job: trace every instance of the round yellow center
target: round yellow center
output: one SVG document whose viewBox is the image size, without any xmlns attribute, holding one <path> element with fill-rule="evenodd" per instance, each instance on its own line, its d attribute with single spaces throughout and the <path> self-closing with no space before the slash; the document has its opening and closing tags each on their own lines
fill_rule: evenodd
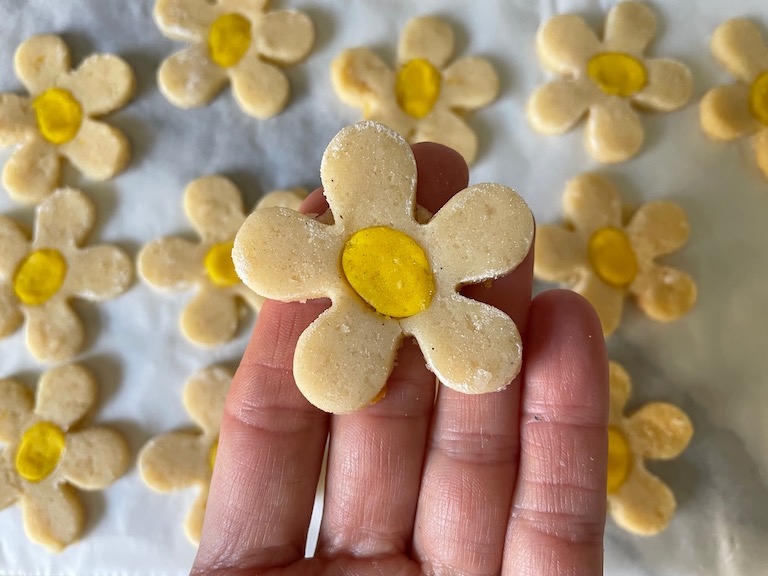
<svg viewBox="0 0 768 576">
<path fill-rule="evenodd" d="M 30 482 L 39 482 L 45 479 L 55 470 L 65 446 L 65 436 L 61 429 L 54 424 L 47 422 L 40 422 L 27 429 L 22 436 L 15 458 L 15 467 L 20 476 Z"/>
<path fill-rule="evenodd" d="M 83 120 L 83 112 L 80 104 L 69 91 L 59 88 L 51 88 L 38 95 L 34 100 L 32 105 L 35 113 L 39 129 L 45 139 L 54 144 L 63 144 L 73 139 L 79 131 Z"/>
<path fill-rule="evenodd" d="M 611 227 L 605 227 L 594 232 L 589 241 L 588 250 L 589 260 L 597 276 L 608 285 L 617 288 L 626 288 L 635 278 L 638 271 L 637 259 L 627 236 L 622 230 Z"/>
<path fill-rule="evenodd" d="M 210 248 L 205 258 L 204 264 L 207 273 L 212 282 L 216 285 L 222 287 L 228 287 L 237 284 L 240 280 L 236 273 L 233 261 L 231 256 L 234 242 L 226 242 L 217 244 Z"/>
<path fill-rule="evenodd" d="M 410 61 L 403 66 L 398 73 L 396 81 L 396 97 L 399 105 L 403 111 L 416 118 L 423 118 L 430 113 L 440 93 L 441 83 L 441 75 L 432 64 L 424 59 L 418 58 Z"/>
<path fill-rule="evenodd" d="M 358 231 L 347 242 L 342 253 L 342 268 L 349 283 L 359 296 L 381 314 L 395 318 L 402 318 L 414 315 L 424 310 L 430 305 L 435 288 L 431 267 L 423 250 L 412 238 L 402 232 L 386 227 L 373 227 Z"/>
<path fill-rule="evenodd" d="M 251 25 L 248 19 L 238 14 L 231 13 L 219 16 L 211 25 L 208 42 L 211 59 L 220 66 L 226 68 L 236 65 L 246 53 L 252 41 L 251 30 Z"/>
<path fill-rule="evenodd" d="M 214 467 L 217 455 L 219 439 L 217 438 L 212 445 L 209 452 L 209 456 L 208 461 L 211 472 Z"/>
<path fill-rule="evenodd" d="M 753 115 L 762 123 L 768 125 L 768 71 L 761 74 L 756 78 L 751 87 L 749 97 L 750 108 Z"/>
<path fill-rule="evenodd" d="M 639 60 L 627 54 L 615 52 L 606 52 L 594 56 L 588 61 L 587 72 L 590 77 L 606 94 L 627 97 L 641 90 L 647 84 L 647 76 L 645 68 Z"/>
<path fill-rule="evenodd" d="M 67 270 L 67 264 L 60 252 L 53 249 L 42 249 L 30 253 L 20 264 L 15 273 L 13 282 L 15 294 L 24 305 L 35 306 L 42 305 L 58 292 L 64 282 Z"/>
<path fill-rule="evenodd" d="M 628 476 L 631 464 L 631 453 L 629 445 L 625 435 L 617 428 L 613 426 L 608 426 L 608 453 L 607 476 L 607 493 L 614 493 L 622 486 Z"/>
</svg>

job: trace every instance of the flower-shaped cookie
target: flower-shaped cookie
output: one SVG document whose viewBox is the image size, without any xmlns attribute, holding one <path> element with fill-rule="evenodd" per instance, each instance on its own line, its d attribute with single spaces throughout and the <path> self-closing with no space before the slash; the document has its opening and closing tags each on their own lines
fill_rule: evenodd
<svg viewBox="0 0 768 576">
<path fill-rule="evenodd" d="M 290 87 L 287 77 L 280 67 L 297 63 L 308 55 L 314 42 L 314 28 L 311 20 L 303 13 L 295 11 L 267 11 L 268 0 L 157 0 L 154 11 L 155 20 L 163 35 L 192 45 L 174 54 L 163 62 L 158 72 L 159 89 L 171 103 L 181 108 L 190 108 L 205 105 L 230 81 L 236 102 L 246 114 L 258 118 L 269 118 L 280 112 L 288 102 Z"/>
<path fill-rule="evenodd" d="M 226 368 L 215 366 L 200 371 L 189 379 L 184 389 L 183 400 L 186 409 L 202 432 L 175 431 L 153 438 L 141 450 L 138 461 L 141 476 L 149 487 L 160 492 L 168 492 L 194 485 L 200 486 L 200 493 L 188 515 L 185 524 L 186 534 L 193 543 L 199 543 L 212 472 L 217 452 L 219 430 L 227 393 L 233 376 Z"/>
<path fill-rule="evenodd" d="M 625 226 L 620 197 L 613 185 L 602 177 L 592 174 L 577 176 L 567 183 L 563 199 L 563 207 L 566 221 L 564 226 L 539 225 L 536 235 L 534 274 L 539 280 L 562 283 L 586 298 L 596 309 L 606 336 L 614 332 L 621 320 L 623 304 L 627 292 L 631 294 L 642 311 L 654 320 L 667 322 L 677 320 L 692 308 L 697 298 L 697 288 L 692 278 L 685 272 L 655 263 L 655 259 L 678 250 L 686 243 L 689 235 L 688 217 L 678 205 L 667 201 L 653 201 L 641 206 Z"/>
<path fill-rule="evenodd" d="M 622 366 L 610 361 L 610 403 L 608 437 L 608 462 L 607 487 L 608 511 L 617 524 L 630 532 L 642 535 L 652 535 L 660 532 L 667 527 L 676 508 L 676 501 L 669 487 L 645 468 L 644 459 L 667 460 L 677 457 L 688 445 L 693 433 L 693 427 L 687 415 L 671 404 L 660 402 L 648 403 L 628 417 L 623 413 L 631 391 L 630 378 Z"/>
<path fill-rule="evenodd" d="M 11 379 L 0 379 L 0 453 L 0 509 L 17 502 L 21 505 L 25 529 L 30 539 L 54 551 L 59 551 L 77 539 L 83 531 L 84 512 L 75 488 L 86 490 L 102 490 L 114 482 L 127 468 L 129 457 L 128 446 L 121 435 L 109 429 L 100 427 L 80 429 L 77 425 L 93 407 L 97 398 L 97 385 L 91 373 L 80 365 L 72 364 L 51 369 L 40 377 L 35 400 L 27 387 Z"/>
<path fill-rule="evenodd" d="M 137 269 L 142 278 L 157 289 L 179 291 L 197 285 L 197 293 L 182 313 L 180 324 L 184 336 L 194 343 L 209 346 L 221 344 L 232 339 L 237 330 L 241 308 L 239 299 L 243 300 L 257 312 L 264 300 L 245 286 L 235 272 L 231 254 L 235 234 L 246 219 L 241 193 L 230 180 L 217 176 L 207 176 L 191 182 L 184 191 L 184 210 L 201 239 L 198 243 L 174 236 L 161 238 L 150 243 L 142 249 L 138 257 Z M 306 195 L 303 189 L 273 191 L 264 197 L 257 207 L 281 205 L 297 209 Z"/>
<path fill-rule="evenodd" d="M 130 158 L 130 146 L 124 135 L 113 127 L 93 119 L 121 108 L 129 101 L 134 91 L 134 77 L 130 67 L 117 56 L 105 54 L 92 55 L 83 61 L 79 68 L 71 70 L 69 49 L 60 37 L 45 35 L 32 37 L 20 45 L 15 56 L 15 72 L 29 92 L 29 98 L 7 93 L 0 95 L 0 146 L 21 146 L 6 163 L 3 173 L 3 183 L 15 201 L 25 204 L 37 204 L 58 187 L 60 180 L 60 158 L 65 158 L 90 179 L 99 181 L 110 179 L 125 168 Z"/>
<path fill-rule="evenodd" d="M 133 268 L 129 257 L 119 248 L 109 245 L 102 245 L 80 248 L 93 227 L 95 219 L 95 206 L 83 193 L 72 189 L 59 189 L 37 206 L 34 238 L 30 241 L 22 228 L 9 218 L 0 215 L 0 320 L 0 338 L 17 331 L 26 315 L 27 322 L 26 333 L 27 347 L 37 359 L 44 362 L 58 362 L 75 356 L 83 348 L 84 330 L 80 319 L 68 304 L 68 299 L 74 297 L 94 301 L 108 300 L 124 292 L 133 280 Z"/>
<path fill-rule="evenodd" d="M 415 219 L 417 170 L 411 149 L 402 137 L 379 123 L 362 122 L 339 131 L 328 146 L 322 159 L 321 178 L 334 221 L 331 225 L 288 209 L 276 208 L 256 210 L 236 235 L 233 257 L 237 272 L 246 284 L 265 297 L 286 301 L 329 297 L 333 303 L 298 339 L 293 366 L 295 381 L 308 400 L 323 410 L 341 414 L 365 407 L 382 394 L 403 335 L 412 335 L 417 339 L 429 368 L 449 387 L 467 393 L 492 392 L 506 387 L 520 370 L 521 342 L 515 323 L 502 311 L 459 294 L 461 286 L 503 276 L 517 266 L 529 252 L 533 232 L 533 217 L 524 202 L 512 189 L 498 184 L 477 184 L 458 193 L 425 225 Z"/>
<path fill-rule="evenodd" d="M 537 34 L 537 46 L 540 59 L 545 67 L 562 78 L 538 88 L 528 102 L 528 117 L 534 129 L 545 134 L 561 134 L 569 130 L 586 114 L 585 144 L 592 157 L 603 163 L 622 162 L 635 155 L 641 147 L 644 136 L 643 127 L 634 108 L 638 107 L 658 111 L 670 111 L 680 108 L 689 100 L 692 90 L 692 79 L 689 69 L 675 60 L 643 58 L 643 53 L 656 32 L 656 17 L 648 7 L 634 2 L 622 2 L 610 9 L 606 19 L 604 37 L 602 43 L 581 17 L 573 15 L 558 15 L 544 24 Z"/>
<path fill-rule="evenodd" d="M 332 64 L 332 80 L 336 93 L 343 102 L 362 109 L 364 118 L 379 122 L 398 132 L 410 143 L 432 141 L 448 146 L 459 152 L 469 164 L 473 162 L 477 152 L 477 136 L 463 118 L 463 113 L 485 107 L 497 97 L 499 90 L 499 80 L 493 67 L 487 60 L 477 57 L 465 57 L 448 64 L 453 54 L 454 40 L 452 28 L 447 22 L 435 17 L 421 17 L 410 20 L 406 25 L 399 40 L 397 70 L 391 68 L 369 49 L 359 48 L 344 51 Z"/>
<path fill-rule="evenodd" d="M 718 27 L 711 40 L 711 48 L 714 55 L 738 81 L 734 84 L 719 86 L 706 93 L 700 104 L 700 116 L 703 129 L 710 137 L 720 140 L 731 140 L 755 133 L 754 146 L 758 166 L 768 178 L 768 47 L 756 25 L 746 19 L 732 19 Z"/>
</svg>

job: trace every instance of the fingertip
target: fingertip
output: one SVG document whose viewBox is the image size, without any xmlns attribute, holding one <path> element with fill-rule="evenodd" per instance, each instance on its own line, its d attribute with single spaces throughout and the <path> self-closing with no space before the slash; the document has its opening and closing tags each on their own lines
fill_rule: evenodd
<svg viewBox="0 0 768 576">
<path fill-rule="evenodd" d="M 316 188 L 312 193 L 310 193 L 300 206 L 299 211 L 304 214 L 310 214 L 323 215 L 328 209 L 328 204 L 323 192 L 323 187 Z"/>
<path fill-rule="evenodd" d="M 412 145 L 413 153 L 416 161 L 418 173 L 417 192 L 417 202 L 434 215 L 452 196 L 467 187 L 469 180 L 469 168 L 461 155 L 452 149 L 440 144 L 429 142 L 425 142 Z"/>
</svg>

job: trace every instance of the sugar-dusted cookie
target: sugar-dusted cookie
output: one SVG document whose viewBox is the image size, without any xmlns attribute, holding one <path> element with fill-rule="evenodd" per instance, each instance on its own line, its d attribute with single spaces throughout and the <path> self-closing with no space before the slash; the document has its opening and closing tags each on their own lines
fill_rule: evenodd
<svg viewBox="0 0 768 576">
<path fill-rule="evenodd" d="M 718 140 L 731 140 L 754 134 L 754 147 L 758 166 L 768 178 L 768 47 L 756 25 L 746 19 L 732 19 L 717 28 L 712 36 L 711 47 L 714 56 L 738 81 L 734 84 L 718 86 L 705 94 L 700 103 L 700 116 L 703 129 L 711 137 Z"/>
<path fill-rule="evenodd" d="M 91 373 L 81 365 L 71 364 L 52 368 L 40 377 L 35 399 L 27 387 L 12 379 L 0 379 L 0 509 L 18 502 L 22 510 L 24 525 L 29 538 L 53 551 L 59 551 L 79 538 L 83 529 L 85 514 L 76 490 L 103 490 L 123 474 L 128 465 L 129 451 L 124 439 L 118 432 L 102 427 L 84 428 L 78 425 L 94 406 L 97 396 L 97 385 Z"/>
<path fill-rule="evenodd" d="M 215 366 L 200 371 L 191 377 L 184 388 L 183 399 L 186 410 L 201 430 L 193 432 L 181 431 L 167 433 L 152 439 L 141 449 L 138 460 L 140 473 L 145 483 L 154 490 L 166 492 L 197 485 L 200 491 L 197 499 L 187 516 L 185 524 L 186 534 L 195 545 L 199 543 L 212 472 L 217 452 L 219 431 L 227 393 L 233 376 L 226 368 Z"/>
<path fill-rule="evenodd" d="M 410 143 L 430 141 L 446 145 L 459 152 L 469 164 L 473 162 L 477 152 L 477 137 L 463 118 L 463 113 L 487 106 L 498 96 L 499 80 L 491 62 L 479 57 L 466 57 L 450 62 L 454 48 L 453 30 L 448 23 L 436 17 L 419 17 L 409 21 L 403 30 L 399 40 L 397 64 L 394 70 L 368 48 L 357 48 L 344 51 L 332 63 L 332 79 L 335 90 L 340 99 L 348 104 L 362 109 L 364 118 L 379 122 L 398 132 Z"/>
<path fill-rule="evenodd" d="M 90 179 L 99 181 L 110 179 L 125 168 L 130 158 L 130 146 L 125 136 L 115 128 L 94 119 L 121 108 L 129 101 L 134 91 L 134 76 L 128 64 L 116 56 L 107 54 L 92 55 L 85 59 L 76 70 L 71 70 L 69 49 L 60 37 L 45 35 L 32 37 L 20 45 L 15 54 L 15 72 L 29 93 L 29 98 L 8 93 L 0 94 L 0 147 L 16 146 L 20 147 L 7 162 L 3 172 L 3 183 L 14 200 L 24 204 L 37 204 L 56 189 L 60 182 L 60 159 L 65 158 Z"/>
<path fill-rule="evenodd" d="M 306 329 L 297 342 L 293 367 L 296 384 L 311 403 L 327 412 L 346 413 L 365 407 L 382 394 L 404 334 L 417 339 L 429 368 L 449 387 L 467 393 L 482 393 L 504 389 L 520 370 L 521 340 L 514 322 L 502 311 L 459 294 L 461 286 L 499 277 L 513 270 L 528 254 L 533 234 L 533 218 L 524 201 L 510 188 L 497 184 L 477 184 L 458 193 L 425 225 L 415 220 L 417 171 L 411 148 L 400 135 L 378 123 L 363 122 L 341 130 L 326 148 L 321 167 L 321 180 L 334 220 L 330 225 L 283 207 L 254 211 L 236 235 L 233 255 L 236 271 L 250 288 L 268 298 L 290 301 L 329 297 L 333 305 Z"/>
<path fill-rule="evenodd" d="M 630 379 L 624 368 L 614 362 L 610 362 L 610 402 L 608 436 L 608 462 L 607 485 L 608 512 L 619 526 L 635 534 L 646 535 L 657 534 L 667 527 L 676 508 L 674 495 L 668 486 L 645 468 L 644 459 L 667 460 L 677 457 L 688 445 L 694 431 L 688 416 L 673 405 L 663 402 L 654 402 L 646 404 L 629 416 L 624 416 L 624 410 L 631 391 Z"/>
<path fill-rule="evenodd" d="M 689 231 L 688 217 L 678 205 L 667 201 L 653 201 L 641 206 L 628 222 L 624 223 L 621 199 L 611 182 L 596 174 L 585 174 L 569 180 L 562 200 L 566 221 L 564 226 L 539 225 L 536 235 L 534 274 L 540 280 L 564 284 L 585 297 L 596 309 L 606 336 L 614 332 L 620 323 L 624 299 L 627 293 L 631 294 L 640 308 L 651 318 L 665 322 L 677 320 L 691 309 L 697 298 L 697 286 L 688 273 L 655 263 L 656 258 L 677 251 L 687 242 Z"/>
<path fill-rule="evenodd" d="M 175 236 L 161 238 L 146 245 L 138 256 L 137 268 L 141 277 L 154 287 L 164 290 L 180 291 L 196 286 L 198 292 L 182 313 L 180 324 L 183 335 L 194 343 L 209 346 L 221 344 L 232 339 L 237 329 L 241 309 L 239 300 L 243 300 L 256 311 L 260 309 L 263 299 L 244 285 L 235 272 L 231 257 L 231 252 L 235 234 L 246 218 L 241 193 L 231 181 L 219 176 L 207 176 L 191 182 L 184 191 L 184 210 L 200 238 L 199 243 Z M 297 209 L 306 196 L 306 190 L 298 189 L 273 191 L 265 196 L 257 207 L 279 205 Z"/>
<path fill-rule="evenodd" d="M 268 0 L 157 0 L 154 10 L 155 21 L 163 34 L 169 38 L 191 44 L 186 48 L 172 55 L 163 62 L 158 72 L 158 84 L 161 91 L 172 104 L 181 108 L 190 108 L 205 105 L 230 81 L 237 104 L 246 114 L 258 118 L 268 118 L 280 112 L 288 102 L 290 89 L 288 80 L 281 68 L 301 61 L 309 54 L 314 42 L 314 26 L 306 14 L 291 10 L 267 11 Z"/>
<path fill-rule="evenodd" d="M 71 189 L 60 189 L 48 197 L 37 207 L 34 236 L 31 241 L 21 227 L 12 219 L 0 215 L 0 320 L 0 338 L 17 331 L 25 316 L 27 320 L 26 334 L 27 346 L 36 359 L 45 362 L 58 362 L 72 357 L 81 351 L 84 339 L 84 330 L 81 321 L 67 301 L 72 297 L 95 301 L 109 300 L 124 292 L 133 280 L 133 268 L 130 258 L 119 248 L 107 244 L 81 248 L 94 224 L 96 207 L 82 192 Z"/>
<path fill-rule="evenodd" d="M 606 163 L 623 162 L 636 154 L 642 146 L 644 132 L 636 108 L 667 112 L 680 108 L 689 100 L 692 92 L 692 77 L 688 68 L 676 60 L 647 58 L 643 55 L 656 30 L 656 20 L 652 11 L 645 5 L 633 2 L 622 2 L 611 8 L 607 14 L 603 41 L 599 40 L 583 19 L 574 15 L 559 15 L 546 22 L 537 34 L 537 48 L 542 64 L 560 78 L 537 89 L 529 99 L 527 112 L 530 123 L 538 131 L 545 134 L 561 134 L 569 130 L 586 114 L 585 146 L 595 160 Z"/>
</svg>

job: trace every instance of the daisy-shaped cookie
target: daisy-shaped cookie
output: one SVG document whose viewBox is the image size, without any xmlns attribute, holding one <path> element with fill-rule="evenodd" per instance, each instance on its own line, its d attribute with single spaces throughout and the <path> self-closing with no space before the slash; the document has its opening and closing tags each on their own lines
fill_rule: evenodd
<svg viewBox="0 0 768 576">
<path fill-rule="evenodd" d="M 29 98 L 8 93 L 0 94 L 0 146 L 20 146 L 3 168 L 3 183 L 15 201 L 25 204 L 37 204 L 58 187 L 60 180 L 60 160 L 65 158 L 90 179 L 100 181 L 110 179 L 125 168 L 130 158 L 130 146 L 124 135 L 113 127 L 93 119 L 119 109 L 129 101 L 134 91 L 134 78 L 131 68 L 117 56 L 106 54 L 91 55 L 75 70 L 71 70 L 70 53 L 62 39 L 56 36 L 44 35 L 30 38 L 18 47 L 14 60 L 16 74 L 29 92 Z"/>
<path fill-rule="evenodd" d="M 617 524 L 630 532 L 642 535 L 651 535 L 659 533 L 667 527 L 676 508 L 676 501 L 669 487 L 645 468 L 644 459 L 667 460 L 677 457 L 687 446 L 693 434 L 693 427 L 687 415 L 673 405 L 662 402 L 653 402 L 645 405 L 630 416 L 624 416 L 624 410 L 631 391 L 630 379 L 624 368 L 614 362 L 610 362 L 610 403 L 608 437 L 608 462 L 607 487 L 608 511 Z"/>
<path fill-rule="evenodd" d="M 237 104 L 246 114 L 258 118 L 269 118 L 280 112 L 288 102 L 290 89 L 288 79 L 280 67 L 297 63 L 308 55 L 314 42 L 314 28 L 311 20 L 303 13 L 289 10 L 267 11 L 268 0 L 157 0 L 154 11 L 155 20 L 163 35 L 192 45 L 164 60 L 158 72 L 159 89 L 171 103 L 181 108 L 190 108 L 205 105 L 230 81 Z"/>
<path fill-rule="evenodd" d="M 477 136 L 462 117 L 464 113 L 487 106 L 497 97 L 499 89 L 499 80 L 493 67 L 487 60 L 477 57 L 465 57 L 449 63 L 453 55 L 454 41 L 452 27 L 446 22 L 436 17 L 420 17 L 408 21 L 399 40 L 397 65 L 395 71 L 368 48 L 358 48 L 344 51 L 332 64 L 332 80 L 336 93 L 343 102 L 362 109 L 364 118 L 379 122 L 398 132 L 410 143 L 432 141 L 451 147 L 462 155 L 467 163 L 473 163 L 477 152 Z"/>
<path fill-rule="evenodd" d="M 9 218 L 0 215 L 0 337 L 5 337 L 16 331 L 26 316 L 26 339 L 29 350 L 39 360 L 45 362 L 58 362 L 72 357 L 82 350 L 84 339 L 84 329 L 80 320 L 67 301 L 72 297 L 93 301 L 103 301 L 116 297 L 127 289 L 133 279 L 133 268 L 129 257 L 119 248 L 109 245 L 81 247 L 95 223 L 95 206 L 83 193 L 73 189 L 59 189 L 37 206 L 34 236 L 31 241 L 21 227 Z"/>
<path fill-rule="evenodd" d="M 426 225 L 415 220 L 417 171 L 409 144 L 393 130 L 372 122 L 362 122 L 339 131 L 328 146 L 322 159 L 321 178 L 334 221 L 331 225 L 291 210 L 275 208 L 254 211 L 236 236 L 233 254 L 236 270 L 246 284 L 267 298 L 290 301 L 329 297 L 333 304 L 298 338 L 293 367 L 296 384 L 311 403 L 327 412 L 346 413 L 365 407 L 382 394 L 403 335 L 413 335 L 418 342 L 430 369 L 449 387 L 467 393 L 492 392 L 506 387 L 520 370 L 521 342 L 515 323 L 502 311 L 460 295 L 462 285 L 497 278 L 514 269 L 528 253 L 533 235 L 533 217 L 524 202 L 512 189 L 498 184 L 476 184 L 455 195 Z"/>
<path fill-rule="evenodd" d="M 558 15 L 544 24 L 537 34 L 537 48 L 542 65 L 561 78 L 537 89 L 528 101 L 528 117 L 534 129 L 545 134 L 561 134 L 569 130 L 586 114 L 585 146 L 595 160 L 606 163 L 622 162 L 635 155 L 643 144 L 644 132 L 635 108 L 666 112 L 680 108 L 689 100 L 692 90 L 692 77 L 687 67 L 675 60 L 646 58 L 642 55 L 657 30 L 654 13 L 645 5 L 632 2 L 622 2 L 611 8 L 607 15 L 603 40 L 599 39 L 582 18 L 574 15 Z"/>
<path fill-rule="evenodd" d="M 184 191 L 184 210 L 200 238 L 198 242 L 175 236 L 161 238 L 150 243 L 142 249 L 138 257 L 137 269 L 141 277 L 154 287 L 162 290 L 177 291 L 197 286 L 197 292 L 181 315 L 180 324 L 183 335 L 194 343 L 209 346 L 221 344 L 232 339 L 237 330 L 241 309 L 239 300 L 243 300 L 257 312 L 264 300 L 245 286 L 235 272 L 231 254 L 235 234 L 246 219 L 241 193 L 230 180 L 218 176 L 207 176 L 191 182 Z M 257 206 L 282 205 L 297 209 L 306 195 L 303 189 L 275 191 L 267 194 Z"/>
<path fill-rule="evenodd" d="M 183 400 L 185 408 L 200 429 L 199 432 L 180 431 L 167 433 L 152 439 L 142 448 L 138 459 L 140 473 L 145 483 L 154 490 L 166 492 L 197 485 L 201 492 L 186 518 L 185 527 L 186 534 L 193 543 L 199 543 L 212 472 L 217 451 L 219 430 L 226 397 L 233 375 L 225 368 L 216 366 L 202 370 L 189 379 L 184 389 Z"/>
<path fill-rule="evenodd" d="M 576 177 L 567 183 L 563 199 L 565 225 L 539 225 L 536 235 L 534 274 L 539 280 L 561 283 L 585 297 L 596 309 L 606 336 L 614 332 L 620 323 L 625 296 L 629 293 L 644 313 L 655 320 L 667 322 L 677 320 L 691 309 L 697 298 L 697 288 L 692 278 L 685 272 L 655 263 L 656 258 L 678 251 L 687 241 L 690 232 L 687 216 L 678 205 L 667 201 L 655 201 L 642 205 L 625 225 L 620 197 L 612 183 L 594 173 Z"/>
<path fill-rule="evenodd" d="M 717 28 L 711 40 L 711 48 L 714 55 L 738 81 L 734 84 L 719 86 L 706 93 L 700 104 L 700 116 L 703 129 L 710 137 L 720 140 L 732 140 L 754 134 L 754 146 L 758 166 L 768 178 L 768 45 L 763 39 L 757 26 L 746 19 L 732 19 Z"/>
<path fill-rule="evenodd" d="M 123 474 L 128 465 L 129 451 L 124 438 L 115 431 L 103 427 L 81 428 L 78 424 L 94 406 L 97 398 L 97 385 L 91 373 L 80 365 L 72 364 L 54 368 L 41 375 L 34 400 L 28 388 L 12 379 L 0 379 L 0 504 L 1 509 L 17 502 L 21 505 L 24 525 L 29 538 L 53 551 L 59 551 L 79 538 L 83 529 L 85 514 L 76 489 L 103 490 Z"/>
</svg>

